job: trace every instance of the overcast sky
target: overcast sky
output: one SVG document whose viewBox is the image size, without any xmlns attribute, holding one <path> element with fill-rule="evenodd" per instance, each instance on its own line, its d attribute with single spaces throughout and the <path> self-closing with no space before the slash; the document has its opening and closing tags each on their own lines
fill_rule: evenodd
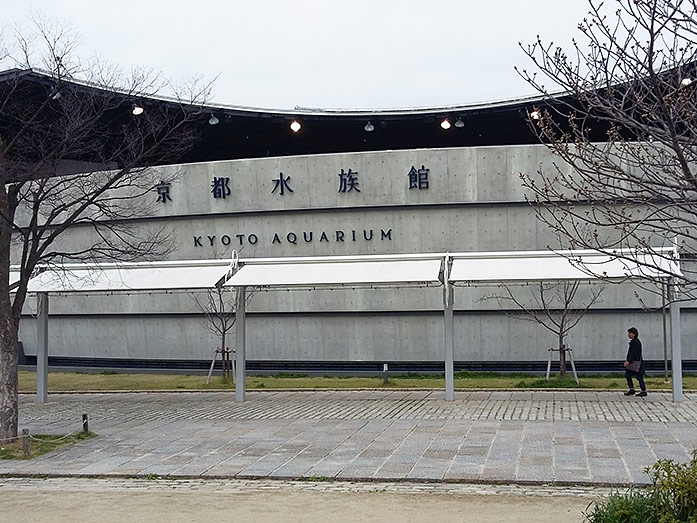
<svg viewBox="0 0 697 523">
<path fill-rule="evenodd" d="M 31 11 L 71 23 L 79 35 L 81 56 L 96 56 L 127 68 L 133 65 L 152 67 L 175 81 L 198 75 L 210 80 L 217 76 L 212 99 L 221 104 L 290 109 L 296 106 L 319 108 L 397 108 L 446 106 L 507 99 L 533 94 L 512 67 L 529 67 L 529 61 L 518 47 L 518 42 L 532 43 L 538 34 L 566 47 L 577 33 L 576 25 L 587 14 L 587 0 L 220 0 L 120 1 L 102 2 L 91 0 L 4 0 L 0 14 L 3 25 L 26 21 Z"/>
</svg>

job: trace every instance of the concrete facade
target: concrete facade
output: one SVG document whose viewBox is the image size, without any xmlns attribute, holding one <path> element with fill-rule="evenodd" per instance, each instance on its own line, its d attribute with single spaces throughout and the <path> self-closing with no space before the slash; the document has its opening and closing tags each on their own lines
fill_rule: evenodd
<svg viewBox="0 0 697 523">
<path fill-rule="evenodd" d="M 151 212 L 135 226 L 141 233 L 166 228 L 177 244 L 169 259 L 228 258 L 233 248 L 244 258 L 335 255 L 528 250 L 545 250 L 547 246 L 562 247 L 526 202 L 519 176 L 552 169 L 554 159 L 544 146 L 533 145 L 339 154 L 228 161 L 160 168 L 155 174 L 163 182 L 160 193 L 149 194 Z M 398 289 L 273 292 L 255 294 L 249 306 L 247 358 L 253 360 L 383 361 L 443 361 L 442 289 Z M 55 356 L 117 358 L 206 360 L 217 345 L 190 293 L 51 297 L 50 354 Z M 455 297 L 455 361 L 547 361 L 547 349 L 557 344 L 554 335 L 534 324 L 507 316 L 498 301 L 484 298 L 497 293 L 496 288 L 458 288 Z M 637 325 L 645 345 L 645 359 L 661 360 L 663 356 L 661 315 L 642 311 L 659 303 L 653 294 L 630 285 L 607 288 L 601 300 L 572 332 L 569 340 L 577 360 L 622 361 L 626 347 L 626 327 Z M 35 323 L 29 314 L 22 321 L 21 336 L 27 354 L 36 354 Z M 63 239 L 67 247 L 84 244 L 90 238 L 88 229 L 76 228 Z M 683 311 L 683 340 L 693 340 L 697 331 L 690 307 Z M 683 342 L 683 359 L 697 359 L 697 347 Z"/>
</svg>

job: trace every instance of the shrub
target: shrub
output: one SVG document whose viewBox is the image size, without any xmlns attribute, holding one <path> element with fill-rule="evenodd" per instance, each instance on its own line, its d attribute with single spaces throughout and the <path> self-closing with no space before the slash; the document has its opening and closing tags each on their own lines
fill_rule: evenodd
<svg viewBox="0 0 697 523">
<path fill-rule="evenodd" d="M 659 523 L 659 519 L 656 511 L 654 497 L 650 491 L 644 491 L 630 490 L 625 493 L 613 493 L 607 500 L 591 502 L 592 509 L 584 514 L 587 520 L 592 523 Z"/>
<path fill-rule="evenodd" d="M 644 491 L 631 490 L 624 494 L 614 493 L 606 500 L 592 502 L 584 515 L 589 522 L 594 523 L 697 523 L 697 449 L 692 452 L 692 460 L 688 463 L 676 463 L 672 460 L 666 459 L 659 460 L 653 465 L 645 469 L 654 484 L 650 488 Z"/>
<path fill-rule="evenodd" d="M 676 463 L 672 460 L 664 459 L 645 469 L 653 481 L 653 493 L 656 506 L 662 523 L 684 522 L 697 523 L 697 449 L 692 452 L 692 460 L 688 463 Z"/>
</svg>

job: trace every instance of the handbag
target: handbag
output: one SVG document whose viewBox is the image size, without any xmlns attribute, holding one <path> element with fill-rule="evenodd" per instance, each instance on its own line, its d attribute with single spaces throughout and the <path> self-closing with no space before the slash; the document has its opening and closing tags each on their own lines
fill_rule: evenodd
<svg viewBox="0 0 697 523">
<path fill-rule="evenodd" d="M 637 373 L 640 372 L 641 365 L 641 361 L 632 361 L 626 366 L 626 370 Z"/>
</svg>

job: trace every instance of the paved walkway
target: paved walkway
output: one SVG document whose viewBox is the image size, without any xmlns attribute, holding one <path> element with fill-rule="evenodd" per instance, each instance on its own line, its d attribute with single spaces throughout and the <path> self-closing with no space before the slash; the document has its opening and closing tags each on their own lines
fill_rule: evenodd
<svg viewBox="0 0 697 523">
<path fill-rule="evenodd" d="M 336 480 L 546 483 L 604 485 L 646 484 L 649 480 L 642 468 L 664 457 L 686 462 L 697 445 L 697 394 L 687 394 L 684 403 L 671 403 L 669 394 L 652 393 L 646 398 L 626 398 L 619 392 L 457 392 L 455 402 L 445 402 L 442 391 L 351 391 L 283 392 L 249 392 L 245 404 L 234 403 L 234 392 L 195 393 L 54 394 L 46 405 L 33 403 L 33 395 L 20 398 L 20 428 L 28 428 L 32 434 L 65 433 L 81 428 L 81 414 L 88 413 L 91 428 L 99 437 L 30 461 L 0 461 L 0 474 L 35 475 L 164 476 L 198 478 L 332 479 Z"/>
</svg>

